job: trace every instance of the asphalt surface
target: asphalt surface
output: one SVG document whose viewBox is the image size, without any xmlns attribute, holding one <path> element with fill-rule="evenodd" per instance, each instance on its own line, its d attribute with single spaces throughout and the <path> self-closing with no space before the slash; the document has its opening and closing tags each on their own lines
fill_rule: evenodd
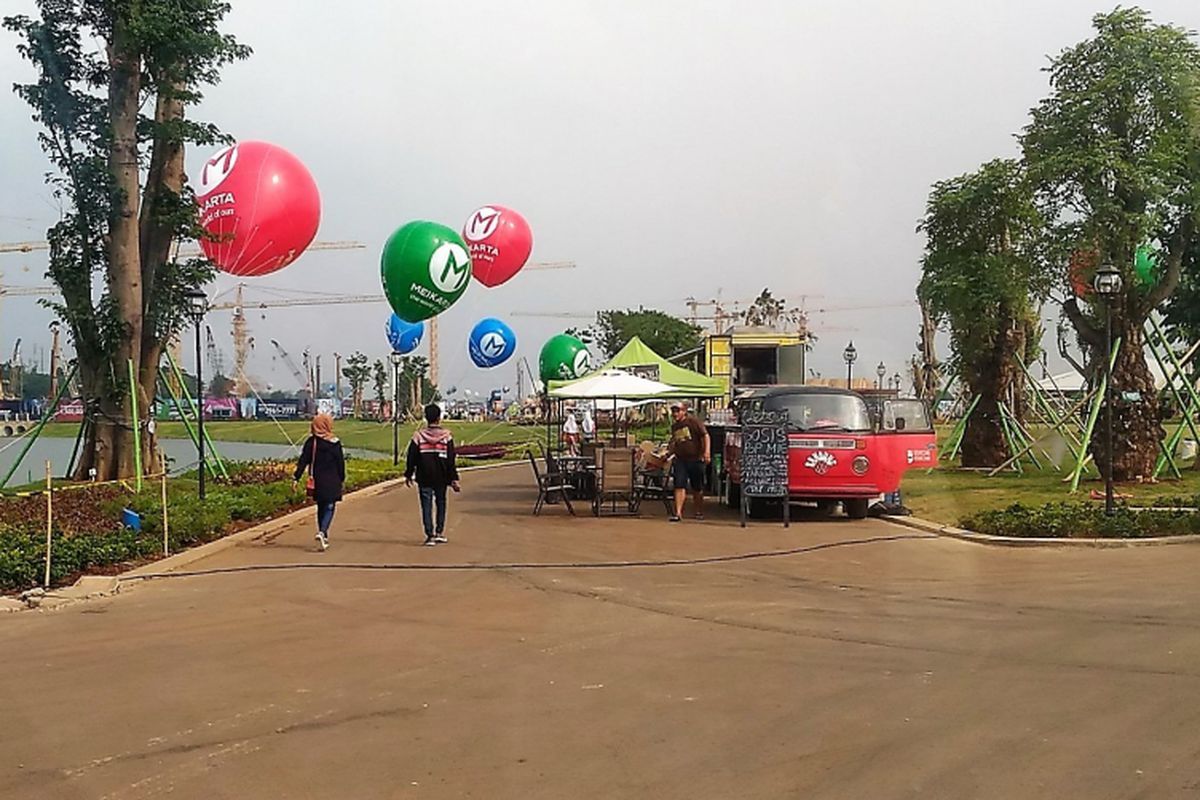
<svg viewBox="0 0 1200 800">
<path fill-rule="evenodd" d="M 741 529 L 723 514 L 671 526 L 654 506 L 640 519 L 570 519 L 556 506 L 534 519 L 528 471 L 506 469 L 471 475 L 453 502 L 448 546 L 420 547 L 415 492 L 401 488 L 339 507 L 330 551 L 317 554 L 307 524 L 229 549 L 186 568 L 195 574 L 131 584 L 120 595 L 51 611 L 0 615 L 0 798 L 638 798 L 1191 798 L 1200 796 L 1200 549 L 1191 545 L 1111 550 L 994 548 L 923 535 L 879 521 L 817 520 Z"/>
</svg>

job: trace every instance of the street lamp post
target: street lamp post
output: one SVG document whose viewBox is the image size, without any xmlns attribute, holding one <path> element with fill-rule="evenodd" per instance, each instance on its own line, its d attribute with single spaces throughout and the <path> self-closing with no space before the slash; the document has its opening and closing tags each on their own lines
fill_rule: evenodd
<svg viewBox="0 0 1200 800">
<path fill-rule="evenodd" d="M 894 382 L 897 395 L 899 395 L 902 385 L 902 378 L 900 373 L 895 373 L 893 377 Z"/>
<path fill-rule="evenodd" d="M 197 443 L 199 468 L 198 475 L 198 495 L 201 500 L 205 500 L 206 461 L 205 452 L 203 397 L 204 390 L 202 372 L 201 329 L 202 322 L 209 305 L 207 295 L 201 290 L 197 288 L 185 292 L 188 308 L 188 313 L 195 325 L 196 385 Z"/>
<path fill-rule="evenodd" d="M 398 436 L 399 424 L 400 384 L 400 369 L 403 358 L 401 353 L 393 351 L 390 356 L 393 369 L 393 413 L 392 417 L 393 437 L 393 466 L 397 466 L 399 462 L 399 440 Z"/>
<path fill-rule="evenodd" d="M 852 376 L 853 364 L 857 357 L 857 352 L 851 340 L 843 352 L 843 358 L 847 365 L 847 389 L 852 389 Z"/>
<path fill-rule="evenodd" d="M 883 389 L 884 376 L 886 375 L 886 366 L 882 361 L 877 365 L 876 372 L 878 378 L 877 387 L 880 391 Z"/>
<path fill-rule="evenodd" d="M 1097 295 L 1101 297 L 1105 305 L 1105 395 L 1104 400 L 1105 412 L 1105 446 L 1107 466 L 1105 470 L 1105 515 L 1112 516 L 1115 512 L 1113 478 L 1113 423 L 1112 400 L 1112 324 L 1113 302 L 1122 290 L 1123 281 L 1119 270 L 1110 263 L 1104 263 L 1096 272 L 1093 283 L 1093 287 Z"/>
</svg>

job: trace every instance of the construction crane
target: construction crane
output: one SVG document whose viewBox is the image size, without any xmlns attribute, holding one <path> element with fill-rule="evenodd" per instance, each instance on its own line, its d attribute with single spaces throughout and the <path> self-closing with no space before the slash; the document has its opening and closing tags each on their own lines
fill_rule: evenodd
<svg viewBox="0 0 1200 800">
<path fill-rule="evenodd" d="M 306 393 L 311 397 L 311 377 L 307 370 L 300 367 L 277 340 L 271 339 L 271 344 L 275 347 L 286 366 L 298 382 L 301 392 Z M 307 363 L 307 351 L 305 351 L 306 365 Z"/>
<path fill-rule="evenodd" d="M 27 242 L 0 243 L 0 253 L 15 252 L 27 253 L 35 251 L 49 250 L 49 244 L 44 241 L 30 241 Z M 359 249 L 363 249 L 367 246 L 361 242 L 345 241 L 318 241 L 310 244 L 305 251 Z M 181 246 L 177 245 L 173 252 L 173 257 L 183 256 L 189 258 L 202 255 L 202 250 L 196 242 Z"/>
<path fill-rule="evenodd" d="M 16 399 L 20 399 L 22 394 L 22 382 L 20 356 L 20 351 L 22 339 L 19 336 L 16 340 L 11 360 L 9 363 L 9 385 L 10 395 Z"/>
<path fill-rule="evenodd" d="M 216 344 L 211 327 L 206 325 L 205 327 L 206 335 L 206 358 L 211 374 L 215 377 L 218 375 L 224 376 L 224 366 L 223 357 L 219 349 Z"/>
</svg>

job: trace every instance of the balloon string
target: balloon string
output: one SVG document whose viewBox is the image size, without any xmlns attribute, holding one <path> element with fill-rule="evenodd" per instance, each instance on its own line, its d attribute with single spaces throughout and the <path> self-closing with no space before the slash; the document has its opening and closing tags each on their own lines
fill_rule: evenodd
<svg viewBox="0 0 1200 800">
<path fill-rule="evenodd" d="M 254 264 L 261 255 L 275 244 L 274 239 L 268 239 L 263 245 L 248 258 L 245 258 L 245 247 L 239 255 L 238 259 L 239 269 L 243 263 L 247 265 L 247 271 Z M 243 274 L 252 275 L 255 273 L 249 272 L 244 273 L 240 272 L 237 274 Z M 254 230 L 256 235 L 258 230 L 258 225 Z"/>
</svg>

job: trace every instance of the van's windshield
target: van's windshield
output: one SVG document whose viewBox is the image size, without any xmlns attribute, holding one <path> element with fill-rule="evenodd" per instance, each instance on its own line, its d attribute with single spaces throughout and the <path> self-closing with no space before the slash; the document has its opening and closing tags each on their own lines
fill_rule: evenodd
<svg viewBox="0 0 1200 800">
<path fill-rule="evenodd" d="M 741 405 L 742 409 L 763 410 L 788 410 L 791 429 L 801 431 L 837 430 L 852 431 L 868 431 L 872 428 L 870 416 L 865 402 L 859 396 L 835 394 L 805 393 L 801 394 L 784 394 L 747 398 Z"/>
</svg>

